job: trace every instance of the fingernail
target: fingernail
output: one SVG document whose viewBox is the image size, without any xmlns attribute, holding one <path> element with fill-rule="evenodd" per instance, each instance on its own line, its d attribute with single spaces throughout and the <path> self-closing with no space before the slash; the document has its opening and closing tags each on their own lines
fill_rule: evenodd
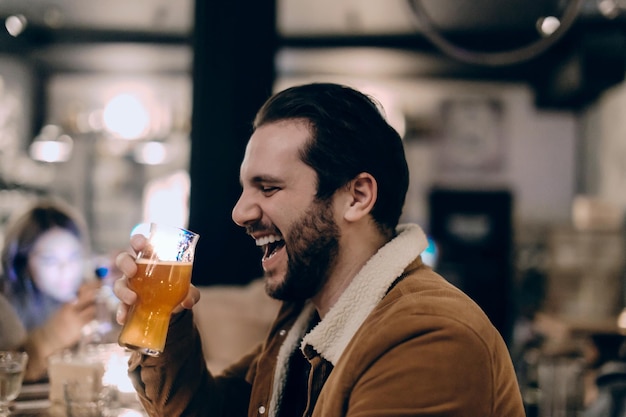
<svg viewBox="0 0 626 417">
<path fill-rule="evenodd" d="M 119 324 L 123 324 L 122 322 L 123 314 L 122 310 L 118 309 L 116 312 L 116 320 L 118 323 Z"/>
</svg>

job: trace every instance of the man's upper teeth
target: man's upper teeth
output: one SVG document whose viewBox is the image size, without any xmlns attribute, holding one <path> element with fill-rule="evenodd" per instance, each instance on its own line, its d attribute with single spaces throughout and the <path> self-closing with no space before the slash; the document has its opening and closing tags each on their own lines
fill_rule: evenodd
<svg viewBox="0 0 626 417">
<path fill-rule="evenodd" d="M 256 245 L 259 246 L 267 245 L 267 244 L 282 240 L 282 237 L 281 237 L 277 235 L 271 235 L 267 236 L 264 236 L 257 239 L 256 240 Z"/>
</svg>

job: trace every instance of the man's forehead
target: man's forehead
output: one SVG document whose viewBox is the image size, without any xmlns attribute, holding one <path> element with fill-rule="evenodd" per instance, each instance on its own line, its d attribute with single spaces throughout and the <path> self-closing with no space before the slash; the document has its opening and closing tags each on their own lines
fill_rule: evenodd
<svg viewBox="0 0 626 417">
<path fill-rule="evenodd" d="M 290 172 L 303 167 L 308 167 L 301 159 L 301 150 L 311 135 L 306 124 L 295 121 L 282 121 L 261 126 L 255 131 L 247 145 L 245 155 L 240 168 L 241 180 L 248 181 L 254 178 L 283 178 Z"/>
<path fill-rule="evenodd" d="M 287 120 L 263 125 L 256 130 L 251 137 L 246 148 L 245 159 L 254 159 L 259 158 L 263 159 L 276 158 L 299 158 L 300 151 L 306 142 L 310 135 L 307 125 L 297 121 Z"/>
</svg>

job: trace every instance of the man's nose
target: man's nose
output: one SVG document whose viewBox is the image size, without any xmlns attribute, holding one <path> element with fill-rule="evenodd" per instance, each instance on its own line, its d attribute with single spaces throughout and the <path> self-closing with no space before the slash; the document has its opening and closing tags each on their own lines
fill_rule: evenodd
<svg viewBox="0 0 626 417">
<path fill-rule="evenodd" d="M 249 194 L 244 191 L 240 196 L 232 211 L 232 220 L 238 225 L 244 227 L 249 224 L 258 221 L 261 217 L 261 210 L 259 206 L 253 198 Z"/>
</svg>

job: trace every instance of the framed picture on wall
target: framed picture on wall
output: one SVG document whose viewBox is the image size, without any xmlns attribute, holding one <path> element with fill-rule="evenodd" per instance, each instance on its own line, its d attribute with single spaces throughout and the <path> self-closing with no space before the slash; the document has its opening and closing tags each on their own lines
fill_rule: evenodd
<svg viewBox="0 0 626 417">
<path fill-rule="evenodd" d="M 473 172 L 498 172 L 503 168 L 505 155 L 503 128 L 502 130 L 503 109 L 500 100 L 484 97 L 471 97 L 469 98 L 457 98 L 444 100 L 441 105 L 442 125 L 442 135 L 439 148 L 440 163 L 443 169 L 452 171 Z"/>
</svg>

